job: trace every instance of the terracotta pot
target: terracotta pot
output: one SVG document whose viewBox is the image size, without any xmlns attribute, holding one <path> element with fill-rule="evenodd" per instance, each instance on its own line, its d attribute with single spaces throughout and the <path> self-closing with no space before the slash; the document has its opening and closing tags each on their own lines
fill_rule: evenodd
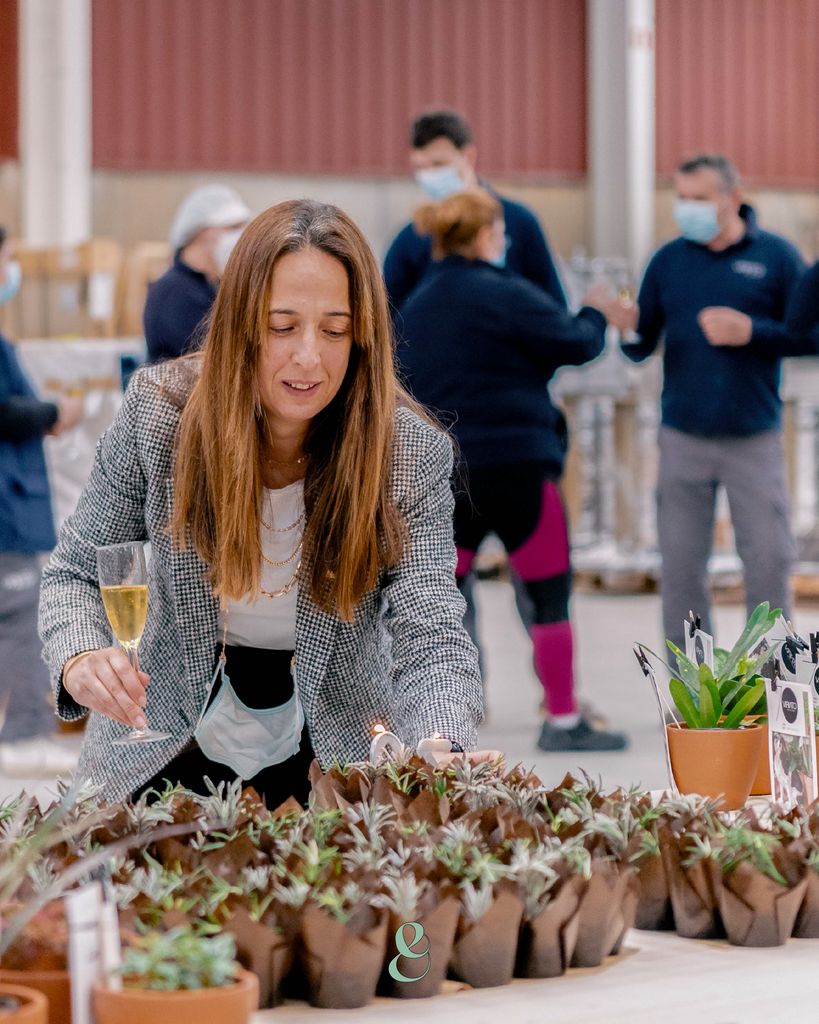
<svg viewBox="0 0 819 1024">
<path fill-rule="evenodd" d="M 772 793 L 769 763 L 769 751 L 768 726 L 765 724 L 759 727 L 764 731 L 763 745 L 760 752 L 758 766 L 751 791 L 751 795 L 768 795 Z M 819 736 L 816 737 L 817 755 L 819 761 Z"/>
<path fill-rule="evenodd" d="M 188 1024 L 246 1024 L 258 1007 L 259 984 L 255 974 L 240 969 L 237 983 L 229 986 L 187 991 L 158 991 L 130 988 L 112 991 L 99 981 L 94 983 L 93 998 L 97 1024 Z"/>
<path fill-rule="evenodd" d="M 11 996 L 19 1000 L 22 1005 L 16 1010 L 9 1012 L 0 1011 L 0 1020 L 13 1024 L 47 1024 L 48 1018 L 48 1003 L 46 997 L 39 991 L 22 986 L 0 983 L 0 996 Z"/>
<path fill-rule="evenodd" d="M 764 734 L 760 726 L 752 725 L 742 729 L 689 729 L 685 724 L 680 728 L 666 725 L 672 767 L 676 784 L 682 795 L 695 794 L 713 798 L 723 796 L 728 809 L 735 810 L 743 807 L 749 796 L 758 765 Z"/>
<path fill-rule="evenodd" d="M 48 1000 L 47 1024 L 71 1024 L 71 993 L 69 972 L 60 970 L 22 971 L 0 969 L 0 984 L 21 985 L 42 993 Z"/>
</svg>

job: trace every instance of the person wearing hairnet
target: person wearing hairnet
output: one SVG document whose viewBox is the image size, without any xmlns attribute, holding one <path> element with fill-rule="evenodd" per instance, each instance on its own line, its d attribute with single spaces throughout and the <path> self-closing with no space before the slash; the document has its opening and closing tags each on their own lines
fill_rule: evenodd
<svg viewBox="0 0 819 1024">
<path fill-rule="evenodd" d="M 166 273 L 150 286 L 144 312 L 144 327 L 149 361 L 153 363 L 175 358 L 198 348 L 204 336 L 202 326 L 214 300 L 218 283 L 231 252 L 252 214 L 236 191 L 228 186 L 211 185 L 197 188 L 184 199 L 177 211 L 169 232 L 169 241 L 174 254 L 173 264 Z"/>
</svg>

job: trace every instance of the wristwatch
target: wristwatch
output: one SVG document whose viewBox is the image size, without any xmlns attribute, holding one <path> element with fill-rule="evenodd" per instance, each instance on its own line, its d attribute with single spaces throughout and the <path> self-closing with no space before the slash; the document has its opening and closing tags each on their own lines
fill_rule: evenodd
<svg viewBox="0 0 819 1024">
<path fill-rule="evenodd" d="M 457 742 L 450 741 L 451 745 L 450 752 L 455 753 L 464 753 L 463 749 Z"/>
</svg>

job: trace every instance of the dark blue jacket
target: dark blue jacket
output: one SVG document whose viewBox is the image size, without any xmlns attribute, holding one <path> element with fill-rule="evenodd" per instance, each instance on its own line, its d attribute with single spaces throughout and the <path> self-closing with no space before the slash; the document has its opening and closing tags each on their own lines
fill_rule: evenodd
<svg viewBox="0 0 819 1024">
<path fill-rule="evenodd" d="M 636 363 L 650 356 L 664 337 L 664 385 L 662 397 L 662 423 L 687 434 L 711 437 L 750 435 L 779 427 L 781 410 L 779 391 L 781 358 L 817 354 L 816 341 L 793 334 L 783 322 L 789 299 L 805 267 L 795 246 L 779 236 L 759 229 L 753 209 L 745 205 L 741 209 L 747 231 L 740 241 L 719 252 L 681 238 L 665 244 L 649 262 L 639 293 L 639 342 L 621 345 L 625 354 Z M 701 329 L 696 317 L 705 307 L 727 306 L 748 314 L 754 322 L 751 342 L 739 347 L 711 346 Z"/>
<path fill-rule="evenodd" d="M 483 187 L 502 203 L 507 235 L 511 243 L 507 252 L 507 268 L 532 282 L 550 295 L 562 307 L 566 308 L 566 299 L 544 235 L 534 214 L 525 206 L 496 194 L 483 182 Z M 393 311 L 397 311 L 423 277 L 432 261 L 430 237 L 418 235 L 412 224 L 408 224 L 398 234 L 387 253 L 384 265 L 384 276 Z M 396 324 L 400 331 L 400 317 Z"/>
<path fill-rule="evenodd" d="M 787 323 L 790 330 L 797 334 L 810 334 L 819 330 L 819 261 L 805 272 L 794 291 L 788 307 L 787 316 Z M 819 339 L 815 339 L 818 347 Z"/>
<path fill-rule="evenodd" d="M 606 320 L 600 312 L 585 306 L 574 318 L 546 293 L 518 275 L 483 262 L 452 255 L 432 265 L 424 280 L 403 306 L 403 333 L 397 354 L 412 394 L 452 429 L 468 467 L 503 465 L 510 462 L 534 461 L 547 463 L 557 476 L 562 469 L 567 442 L 565 418 L 551 403 L 547 385 L 560 365 L 580 365 L 593 359 L 603 351 Z"/>
<path fill-rule="evenodd" d="M 57 408 L 54 403 L 40 402 L 20 366 L 13 346 L 0 334 L 0 551 L 29 554 L 50 550 L 56 543 L 48 480 L 42 440 L 43 434 L 53 426 L 57 419 Z"/>
<path fill-rule="evenodd" d="M 173 264 L 166 273 L 150 286 L 144 312 L 144 325 L 149 361 L 153 363 L 178 357 L 199 347 L 204 339 L 204 321 L 211 309 L 217 290 L 204 275 L 185 264 L 178 251 Z"/>
</svg>

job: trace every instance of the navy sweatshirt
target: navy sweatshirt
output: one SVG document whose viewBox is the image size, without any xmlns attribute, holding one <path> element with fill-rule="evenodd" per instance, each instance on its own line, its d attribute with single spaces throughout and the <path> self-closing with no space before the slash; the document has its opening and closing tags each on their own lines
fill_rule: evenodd
<svg viewBox="0 0 819 1024">
<path fill-rule="evenodd" d="M 743 239 L 719 252 L 679 237 L 663 246 L 650 261 L 639 291 L 639 342 L 621 345 L 624 353 L 637 363 L 651 355 L 664 337 L 664 384 L 662 396 L 662 424 L 688 434 L 711 437 L 749 435 L 780 427 L 781 401 L 779 397 L 780 362 L 783 357 L 816 354 L 816 341 L 792 334 L 784 322 L 787 303 L 805 267 L 798 250 L 781 236 L 759 229 L 753 209 L 744 204 L 740 212 L 747 226 Z M 710 346 L 696 319 L 704 307 L 728 306 L 753 317 L 753 335 L 747 346 Z"/>
<path fill-rule="evenodd" d="M 525 206 L 497 194 L 483 181 L 481 185 L 503 205 L 506 233 L 511 243 L 507 252 L 507 268 L 529 280 L 549 294 L 562 307 L 566 308 L 566 299 L 544 235 L 534 214 Z M 393 310 L 398 310 L 423 277 L 432 261 L 430 237 L 418 235 L 412 224 L 408 224 L 398 234 L 387 253 L 384 265 L 385 282 Z"/>
<path fill-rule="evenodd" d="M 788 307 L 786 321 L 790 330 L 797 334 L 809 334 L 819 329 L 819 261 L 806 271 L 795 289 Z M 815 339 L 818 347 L 819 339 Z"/>
<path fill-rule="evenodd" d="M 177 251 L 173 264 L 166 273 L 150 286 L 144 312 L 144 325 L 149 361 L 153 363 L 175 358 L 199 347 L 204 339 L 204 329 L 203 322 L 209 313 L 216 295 L 217 288 L 207 280 L 205 275 L 188 266 Z"/>
<path fill-rule="evenodd" d="M 551 403 L 547 385 L 560 365 L 580 365 L 593 359 L 603 351 L 606 319 L 599 311 L 585 307 L 574 317 L 542 290 L 515 273 L 496 268 L 485 262 L 452 255 L 434 264 L 403 307 L 404 331 L 397 353 L 411 392 L 453 431 L 468 467 L 503 465 L 510 462 L 533 461 L 548 463 L 556 476 L 561 472 L 566 450 L 566 424 L 562 415 Z"/>
</svg>

